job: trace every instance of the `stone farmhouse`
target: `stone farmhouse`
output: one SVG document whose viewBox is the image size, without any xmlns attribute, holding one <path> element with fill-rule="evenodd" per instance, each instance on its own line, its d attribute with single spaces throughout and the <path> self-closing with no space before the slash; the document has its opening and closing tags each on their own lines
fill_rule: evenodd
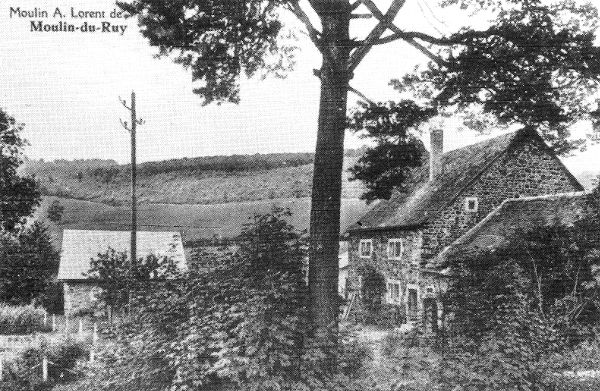
<svg viewBox="0 0 600 391">
<path fill-rule="evenodd" d="M 458 256 L 468 248 L 487 248 L 501 244 L 511 232 L 526 225 L 549 224 L 557 219 L 567 223 L 571 222 L 582 208 L 582 186 L 534 130 L 524 129 L 443 154 L 443 132 L 438 130 L 431 132 L 430 162 L 417 173 L 415 183 L 408 192 L 397 192 L 388 200 L 380 201 L 344 233 L 349 247 L 347 281 L 343 283 L 356 293 L 356 312 L 361 308 L 360 293 L 362 289 L 365 266 L 369 266 L 385 279 L 386 289 L 380 300 L 403 311 L 408 322 L 423 321 L 426 328 L 436 328 L 440 321 L 441 310 L 440 295 L 444 288 L 445 274 L 443 266 L 451 256 Z"/>
<path fill-rule="evenodd" d="M 110 248 L 116 251 L 129 253 L 131 233 L 127 231 L 77 230 L 65 229 L 63 232 L 61 257 L 57 279 L 63 283 L 64 297 L 64 308 L 65 314 L 71 314 L 90 309 L 94 304 L 101 289 L 102 282 L 89 277 L 90 263 L 92 259 L 97 258 L 99 253 L 104 253 Z M 187 269 L 181 235 L 179 232 L 161 232 L 137 231 L 137 257 L 141 258 L 152 254 L 160 258 L 165 257 L 171 258 L 177 267 L 183 270 Z"/>
</svg>

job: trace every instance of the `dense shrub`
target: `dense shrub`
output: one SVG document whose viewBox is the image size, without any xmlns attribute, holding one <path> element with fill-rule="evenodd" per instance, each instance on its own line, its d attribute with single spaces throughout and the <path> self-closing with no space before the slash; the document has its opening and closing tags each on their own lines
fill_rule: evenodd
<svg viewBox="0 0 600 391">
<path fill-rule="evenodd" d="M 76 370 L 76 362 L 88 356 L 88 349 L 85 343 L 76 341 L 70 338 L 66 338 L 55 342 L 49 342 L 45 340 L 38 341 L 36 345 L 30 346 L 23 350 L 19 356 L 6 364 L 3 372 L 4 381 L 0 383 L 0 391 L 42 391 L 52 389 L 54 385 L 75 380 L 81 376 L 80 372 Z M 41 364 L 44 357 L 48 358 L 48 380 L 43 382 Z"/>
<path fill-rule="evenodd" d="M 371 368 L 371 375 L 376 389 L 396 391 L 428 391 L 441 390 L 437 381 L 436 374 L 444 363 L 442 355 L 423 340 L 416 328 L 406 332 L 397 330 L 389 332 L 383 339 L 381 347 L 381 359 Z"/>
<path fill-rule="evenodd" d="M 11 304 L 28 304 L 34 301 L 42 301 L 49 288 L 52 284 L 58 270 L 59 253 L 52 244 L 47 228 L 39 222 L 35 222 L 14 235 L 0 235 L 0 302 L 7 302 Z"/>
<path fill-rule="evenodd" d="M 511 239 L 509 244 L 495 250 L 461 255 L 460 261 L 452 265 L 454 273 L 445 300 L 445 309 L 450 312 L 448 341 L 445 358 L 449 365 L 440 377 L 442 383 L 451 388 L 457 386 L 483 390 L 509 389 L 513 390 L 547 390 L 555 372 L 561 370 L 549 357 L 564 354 L 592 334 L 590 328 L 600 319 L 600 307 L 597 300 L 599 289 L 595 276 L 600 260 L 597 250 L 598 241 L 593 226 L 597 227 L 597 216 L 594 212 L 571 227 L 556 226 L 539 228 L 529 232 L 520 232 Z M 562 375 L 561 380 L 570 380 Z"/>
<path fill-rule="evenodd" d="M 0 334 L 6 335 L 9 334 L 27 334 L 40 331 L 49 331 L 48 326 L 44 325 L 44 317 L 45 309 L 31 305 L 19 306 L 0 304 Z"/>
<path fill-rule="evenodd" d="M 328 358 L 321 347 L 313 344 L 306 312 L 307 290 L 303 268 L 306 248 L 303 232 L 298 232 L 284 220 L 290 213 L 276 208 L 272 213 L 256 217 L 246 226 L 238 240 L 239 248 L 203 254 L 196 269 L 178 278 L 167 279 L 159 286 L 140 285 L 140 289 L 132 294 L 132 321 L 115 331 L 116 345 L 99 353 L 102 365 L 94 374 L 88 390 L 124 391 L 134 389 L 143 391 L 206 389 L 277 390 L 339 388 L 349 384 L 347 379 L 361 377 L 360 369 L 368 355 L 366 347 L 350 340 L 340 344 L 338 376 L 332 376 L 323 364 Z"/>
</svg>

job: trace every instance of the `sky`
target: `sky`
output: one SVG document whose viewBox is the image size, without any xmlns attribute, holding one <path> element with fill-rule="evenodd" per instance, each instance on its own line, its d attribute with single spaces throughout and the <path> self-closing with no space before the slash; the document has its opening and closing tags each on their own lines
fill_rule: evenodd
<svg viewBox="0 0 600 391">
<path fill-rule="evenodd" d="M 119 97 L 128 99 L 132 90 L 136 91 L 139 115 L 146 123 L 138 129 L 138 161 L 147 161 L 210 155 L 314 151 L 318 111 L 319 81 L 311 71 L 320 66 L 320 56 L 304 36 L 300 37 L 296 68 L 284 79 L 273 78 L 244 80 L 241 86 L 241 103 L 203 106 L 199 97 L 194 94 L 190 73 L 167 58 L 156 59 L 156 52 L 141 35 L 135 21 L 111 18 L 71 18 L 70 11 L 104 11 L 107 17 L 116 8 L 112 0 L 64 0 L 50 1 L 28 0 L 2 0 L 0 7 L 0 107 L 25 125 L 24 135 L 30 144 L 26 151 L 27 157 L 46 160 L 94 158 L 113 159 L 124 164 L 129 158 L 129 134 L 120 126 L 119 119 L 128 120 L 128 113 L 119 102 Z M 351 85 L 373 100 L 393 99 L 397 94 L 387 85 L 391 78 L 400 77 L 426 59 L 419 53 L 399 41 L 383 46 L 375 47 L 355 72 Z M 401 25 L 435 34 L 451 31 L 467 20 L 447 11 L 428 7 L 425 0 L 408 0 L 397 21 Z M 97 25 L 104 21 L 126 26 L 124 33 L 44 32 L 30 31 L 31 20 L 52 24 L 62 21 L 78 26 L 85 22 Z M 478 141 L 480 137 L 466 132 L 447 132 L 445 149 L 450 149 Z M 600 161 L 600 148 L 592 147 L 584 154 L 571 159 L 580 170 Z M 48 11 L 49 18 L 11 16 L 10 7 L 24 11 Z M 363 37 L 376 21 L 358 20 L 352 33 Z M 346 139 L 346 148 L 358 147 L 366 142 L 349 133 Z M 283 14 L 287 29 L 298 29 L 293 19 Z M 52 18 L 57 7 L 65 14 L 63 18 Z M 378 2 L 384 9 L 389 0 Z M 351 94 L 350 106 L 357 100 Z"/>
</svg>

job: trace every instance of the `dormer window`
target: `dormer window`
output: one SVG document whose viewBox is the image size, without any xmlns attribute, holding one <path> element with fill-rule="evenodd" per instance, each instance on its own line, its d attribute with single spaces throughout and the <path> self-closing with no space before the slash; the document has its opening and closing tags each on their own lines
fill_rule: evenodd
<svg viewBox="0 0 600 391">
<path fill-rule="evenodd" d="M 361 258 L 370 258 L 372 254 L 373 248 L 373 246 L 372 239 L 362 239 L 361 241 L 360 239 L 359 249 L 359 253 Z"/>
<path fill-rule="evenodd" d="M 473 213 L 478 211 L 478 198 L 476 197 L 467 197 L 465 200 L 465 211 L 468 212 Z"/>
<path fill-rule="evenodd" d="M 402 257 L 404 249 L 403 246 L 403 240 L 399 238 L 395 239 L 389 239 L 388 244 L 388 259 L 396 260 L 400 260 Z"/>
</svg>

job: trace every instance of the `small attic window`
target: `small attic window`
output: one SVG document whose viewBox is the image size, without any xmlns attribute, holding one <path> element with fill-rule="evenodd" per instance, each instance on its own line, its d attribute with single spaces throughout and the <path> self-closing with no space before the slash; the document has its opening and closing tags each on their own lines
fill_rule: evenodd
<svg viewBox="0 0 600 391">
<path fill-rule="evenodd" d="M 465 208 L 466 212 L 477 212 L 478 210 L 478 198 L 476 197 L 467 197 L 465 200 Z"/>
</svg>

